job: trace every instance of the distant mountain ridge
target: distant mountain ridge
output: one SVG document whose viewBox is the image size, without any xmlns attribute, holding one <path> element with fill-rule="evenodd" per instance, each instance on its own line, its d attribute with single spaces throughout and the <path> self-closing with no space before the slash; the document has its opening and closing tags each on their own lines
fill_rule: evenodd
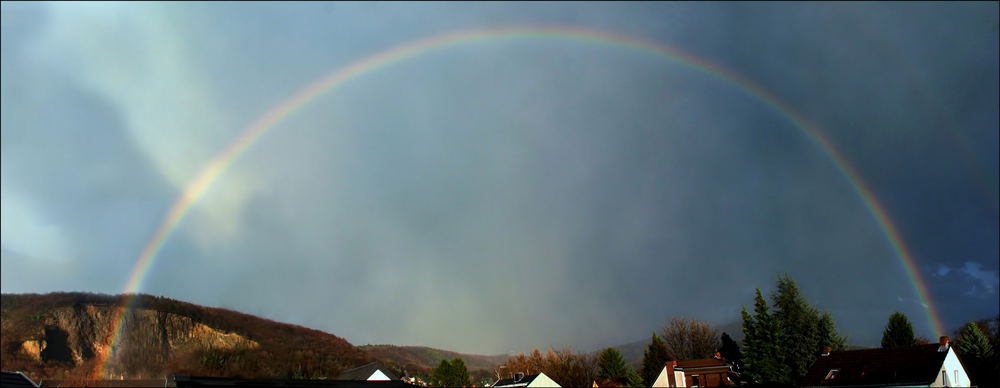
<svg viewBox="0 0 1000 388">
<path fill-rule="evenodd" d="M 110 367 L 115 377 L 138 378 L 160 377 L 175 373 L 195 375 L 253 378 L 334 378 L 342 371 L 376 360 L 400 372 L 425 375 L 443 359 L 462 358 L 472 372 L 484 375 L 507 359 L 507 355 L 487 356 L 471 355 L 426 347 L 379 345 L 356 347 L 341 337 L 318 330 L 270 320 L 226 309 L 207 307 L 162 297 L 141 294 L 134 297 L 134 309 L 127 314 L 121 337 Z M 2 330 L 0 341 L 0 362 L 3 370 L 20 370 L 33 379 L 101 378 L 99 361 L 110 352 L 108 344 L 115 317 L 119 316 L 126 300 L 126 295 L 114 295 L 60 292 L 47 294 L 0 294 L 0 323 Z"/>
<path fill-rule="evenodd" d="M 439 364 L 441 360 L 450 360 L 456 358 L 462 358 L 471 374 L 491 374 L 493 369 L 509 359 L 511 355 L 477 355 L 467 354 L 421 346 L 407 346 L 383 345 L 364 345 L 358 347 L 377 359 L 394 364 L 405 369 L 406 373 L 427 373 L 431 369 Z"/>
</svg>

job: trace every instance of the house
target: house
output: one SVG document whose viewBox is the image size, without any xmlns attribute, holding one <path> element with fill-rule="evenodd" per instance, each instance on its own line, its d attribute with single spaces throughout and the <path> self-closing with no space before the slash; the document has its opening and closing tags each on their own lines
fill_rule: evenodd
<svg viewBox="0 0 1000 388">
<path fill-rule="evenodd" d="M 2 371 L 0 374 L 0 387 L 30 387 L 35 388 L 39 386 L 31 380 L 31 379 L 21 372 Z"/>
<path fill-rule="evenodd" d="M 668 361 L 654 382 L 652 387 L 686 387 L 697 386 L 701 387 L 730 386 L 738 385 L 739 377 L 733 370 L 730 364 L 717 352 L 713 358 L 707 359 L 676 361 Z"/>
<path fill-rule="evenodd" d="M 354 380 L 377 381 L 401 380 L 395 374 L 379 361 L 375 361 L 343 372 L 338 375 L 336 379 L 339 380 Z"/>
<path fill-rule="evenodd" d="M 501 379 L 495 382 L 492 386 L 494 388 L 502 388 L 506 387 L 510 388 L 519 387 L 561 387 L 560 385 L 543 373 L 541 373 L 530 375 L 525 375 L 522 373 L 516 373 L 513 378 L 505 379 Z"/>
<path fill-rule="evenodd" d="M 305 388 L 328 387 L 362 387 L 385 388 L 413 388 L 413 386 L 400 380 L 383 381 L 379 380 L 372 381 L 364 380 L 309 380 L 287 379 L 250 379 L 215 377 L 199 377 L 183 375 L 174 375 L 173 380 L 177 387 L 183 388 L 233 386 L 256 387 L 282 387 L 286 388 L 297 387 Z"/>
<path fill-rule="evenodd" d="M 949 337 L 942 335 L 938 344 L 930 344 L 888 349 L 869 349 L 835 352 L 831 352 L 829 347 L 825 353 L 819 357 L 809 370 L 803 381 L 803 386 L 822 387 L 851 386 L 869 386 L 954 387 L 971 385 L 966 369 L 951 346 Z"/>
<path fill-rule="evenodd" d="M 126 387 L 130 388 L 139 387 L 174 387 L 176 386 L 169 378 L 165 377 L 162 379 L 73 379 L 60 380 L 56 379 L 50 380 L 41 380 L 38 385 L 43 388 L 48 387 Z"/>
</svg>

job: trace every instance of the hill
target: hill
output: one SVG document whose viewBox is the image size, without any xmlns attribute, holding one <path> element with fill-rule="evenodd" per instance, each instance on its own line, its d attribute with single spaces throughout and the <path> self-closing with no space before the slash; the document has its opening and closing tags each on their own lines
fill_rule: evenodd
<svg viewBox="0 0 1000 388">
<path fill-rule="evenodd" d="M 510 355 L 473 355 L 426 347 L 416 346 L 372 345 L 365 345 L 359 347 L 375 358 L 387 363 L 401 367 L 408 374 L 426 374 L 442 360 L 450 360 L 457 357 L 462 359 L 473 376 L 485 375 L 492 376 L 495 367 L 506 362 Z"/>
<path fill-rule="evenodd" d="M 225 309 L 205 307 L 161 297 L 136 295 L 132 310 L 126 314 L 120 341 L 111 359 L 110 368 L 115 376 L 124 375 L 128 378 L 158 377 L 178 373 L 207 376 L 313 378 L 337 375 L 340 371 L 374 360 L 371 356 L 340 337 L 317 330 L 269 320 Z M 74 377 L 95 378 L 102 368 L 99 363 L 112 352 L 109 346 L 114 317 L 120 316 L 126 300 L 125 296 L 79 293 L 54 293 L 50 294 L 5 294 L 0 297 L 0 308 L 2 369 L 23 371 L 35 380 Z"/>
<path fill-rule="evenodd" d="M 110 368 L 115 377 L 138 378 L 157 378 L 176 373 L 193 375 L 253 378 L 333 378 L 343 371 L 374 360 L 380 360 L 396 372 L 424 376 L 443 359 L 463 358 L 473 377 L 492 376 L 494 367 L 506 361 L 507 355 L 481 356 L 417 346 L 371 345 L 356 347 L 344 339 L 332 334 L 300 326 L 278 322 L 226 309 L 207 307 L 161 297 L 140 294 L 134 296 L 133 309 L 126 314 L 120 341 L 111 359 Z M 102 375 L 100 362 L 108 356 L 113 321 L 124 309 L 127 296 L 84 293 L 52 293 L 48 294 L 0 294 L 0 322 L 2 329 L 0 340 L 0 363 L 3 370 L 20 370 L 36 381 L 50 379 L 108 378 Z"/>
</svg>

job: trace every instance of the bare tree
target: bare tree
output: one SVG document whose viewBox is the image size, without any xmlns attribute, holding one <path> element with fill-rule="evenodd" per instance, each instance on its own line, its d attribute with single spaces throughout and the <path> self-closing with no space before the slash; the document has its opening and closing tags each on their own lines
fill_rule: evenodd
<svg viewBox="0 0 1000 388">
<path fill-rule="evenodd" d="M 671 358 L 677 360 L 682 360 L 710 358 L 720 346 L 718 332 L 706 322 L 702 322 L 692 318 L 688 320 L 681 318 L 674 317 L 667 326 L 662 327 L 663 341 Z"/>
<path fill-rule="evenodd" d="M 574 354 L 570 349 L 566 348 L 556 351 L 549 349 L 543 356 L 537 348 L 528 355 L 521 353 L 508 359 L 498 370 L 502 370 L 501 377 L 506 378 L 516 372 L 531 374 L 543 372 L 562 386 L 590 386 L 596 378 L 597 372 L 597 365 L 596 356 L 582 353 Z"/>
</svg>

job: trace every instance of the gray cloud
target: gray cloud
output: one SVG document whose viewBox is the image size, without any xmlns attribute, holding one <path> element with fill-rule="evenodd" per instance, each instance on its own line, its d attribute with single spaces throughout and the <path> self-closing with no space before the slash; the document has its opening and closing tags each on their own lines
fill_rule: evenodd
<svg viewBox="0 0 1000 388">
<path fill-rule="evenodd" d="M 979 283 L 978 285 L 982 288 L 984 293 L 988 295 L 995 294 L 995 289 L 998 283 L 997 271 L 984 271 L 982 268 L 982 264 L 977 262 L 967 261 L 960 270 L 960 271 L 973 280 Z"/>
<path fill-rule="evenodd" d="M 901 308 L 925 337 L 930 329 L 906 271 L 875 220 L 827 155 L 785 117 L 742 91 L 690 68 L 624 47 L 537 37 L 499 40 L 443 48 L 391 64 L 352 80 L 295 111 L 242 155 L 205 193 L 164 246 L 142 290 L 326 330 L 358 343 L 416 344 L 487 354 L 568 345 L 585 349 L 634 341 L 675 316 L 694 316 L 721 324 L 737 321 L 740 304 L 750 304 L 755 286 L 769 291 L 778 272 L 791 272 L 809 299 L 833 315 L 856 344 L 876 343 L 888 313 Z M 41 278 L 37 246 L 61 238 L 76 271 L 59 274 L 67 287 L 116 293 L 145 243 L 188 180 L 247 125 L 299 89 L 338 67 L 417 37 L 469 27 L 534 24 L 569 24 L 626 33 L 668 43 L 732 68 L 774 91 L 818 124 L 865 178 L 897 224 L 927 277 L 990 274 L 995 288 L 995 264 L 940 258 L 997 256 L 996 208 L 977 177 L 997 178 L 996 168 L 969 169 L 996 159 L 996 105 L 977 101 L 997 94 L 996 76 L 984 83 L 969 75 L 995 73 L 996 39 L 969 38 L 996 27 L 996 18 L 965 7 L 860 5 L 769 7 L 736 5 L 480 4 L 453 6 L 394 4 L 194 4 L 148 13 L 127 5 L 115 8 L 121 24 L 99 7 L 82 17 L 66 11 L 40 25 L 7 23 L 24 8 L 45 19 L 41 8 L 4 4 L 3 104 L 4 293 L 60 290 L 63 282 L 13 280 L 10 269 Z M 933 282 L 932 296 L 951 325 L 996 313 L 996 303 L 964 297 L 962 287 Z M 941 123 L 952 123 L 972 144 L 965 159 L 951 140 Z M 924 36 L 923 22 L 932 15 L 942 18 L 942 39 Z M 76 36 L 77 27 L 99 20 L 96 32 Z M 87 58 L 90 48 L 107 56 Z"/>
</svg>

